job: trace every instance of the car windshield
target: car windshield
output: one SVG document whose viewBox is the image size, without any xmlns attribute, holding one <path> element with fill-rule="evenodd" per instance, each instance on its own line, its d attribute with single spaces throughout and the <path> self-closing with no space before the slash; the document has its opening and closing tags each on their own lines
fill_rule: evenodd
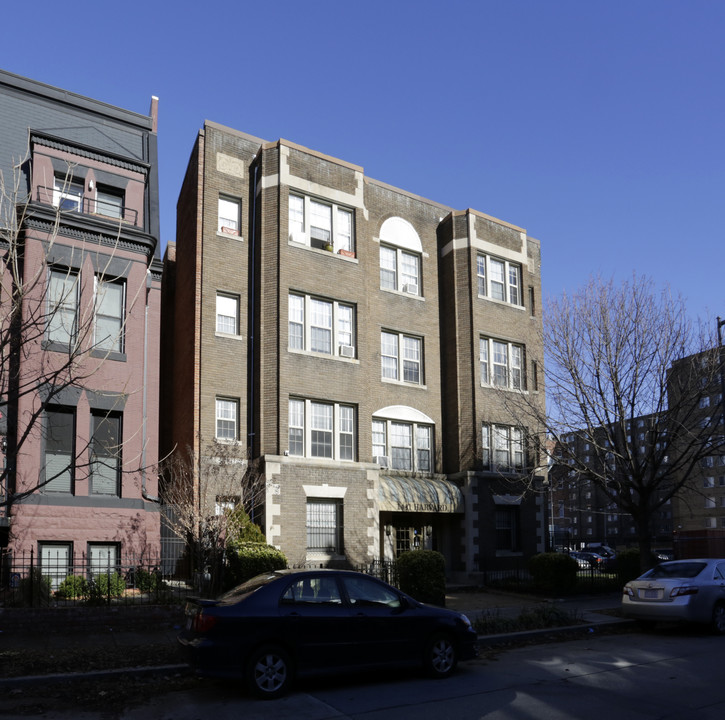
<svg viewBox="0 0 725 720">
<path fill-rule="evenodd" d="M 218 597 L 219 604 L 232 604 L 238 602 L 245 597 L 251 594 L 272 581 L 282 577 L 279 573 L 274 572 L 270 573 L 265 573 L 254 577 L 224 593 Z"/>
<path fill-rule="evenodd" d="M 706 563 L 700 562 L 679 562 L 675 563 L 669 563 L 656 566 L 642 576 L 644 578 L 694 578 L 702 572 L 706 568 Z"/>
</svg>

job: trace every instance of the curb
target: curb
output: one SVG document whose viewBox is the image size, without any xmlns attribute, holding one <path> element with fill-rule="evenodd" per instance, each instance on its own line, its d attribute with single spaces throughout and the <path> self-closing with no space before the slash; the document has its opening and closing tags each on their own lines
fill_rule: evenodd
<svg viewBox="0 0 725 720">
<path fill-rule="evenodd" d="M 149 666 L 142 666 L 93 671 L 81 673 L 61 673 L 0 678 L 0 687 L 5 687 L 23 684 L 64 682 L 81 680 L 88 681 L 125 675 L 131 675 L 138 676 L 155 674 L 174 673 L 186 674 L 193 672 L 189 664 L 171 664 L 173 665 Z"/>
<path fill-rule="evenodd" d="M 584 634 L 593 633 L 600 629 L 635 625 L 635 621 L 627 619 L 615 619 L 610 621 L 598 621 L 568 626 L 498 634 L 478 636 L 479 647 L 491 647 L 517 641 L 522 641 L 559 634 L 572 633 Z"/>
</svg>

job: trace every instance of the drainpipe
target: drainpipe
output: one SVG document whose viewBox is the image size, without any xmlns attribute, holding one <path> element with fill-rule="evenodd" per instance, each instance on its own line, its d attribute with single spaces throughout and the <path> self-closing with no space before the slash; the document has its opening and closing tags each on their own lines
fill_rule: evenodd
<svg viewBox="0 0 725 720">
<path fill-rule="evenodd" d="M 148 364 L 148 326 L 149 298 L 152 281 L 150 268 L 147 269 L 146 286 L 146 298 L 144 316 L 144 348 L 143 363 L 142 418 L 142 465 L 141 469 L 142 477 L 142 498 L 150 502 L 159 503 L 161 498 L 148 495 L 147 490 L 146 450 L 147 442 L 147 406 Z"/>
<path fill-rule="evenodd" d="M 256 273 L 256 217 L 258 164 L 255 155 L 253 159 L 255 163 L 252 193 L 252 211 L 250 235 L 251 251 L 250 255 L 251 275 L 250 280 L 249 321 L 249 363 L 248 372 L 249 394 L 248 427 L 248 462 L 251 462 L 253 451 L 254 433 L 255 392 L 254 388 L 255 358 L 255 303 L 256 285 L 255 281 Z M 254 493 L 252 493 L 252 504 L 250 508 L 250 517 L 254 522 Z"/>
</svg>

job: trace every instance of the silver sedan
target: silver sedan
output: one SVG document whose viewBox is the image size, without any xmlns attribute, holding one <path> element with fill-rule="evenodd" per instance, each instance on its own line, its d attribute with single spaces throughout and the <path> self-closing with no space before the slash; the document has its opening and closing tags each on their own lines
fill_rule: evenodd
<svg viewBox="0 0 725 720">
<path fill-rule="evenodd" d="M 656 622 L 677 622 L 681 621 L 710 624 L 717 634 L 725 634 L 725 559 L 716 559 L 688 559 L 661 563 L 638 578 L 626 584 L 623 591 L 622 612 L 625 617 L 633 618 L 644 624 L 652 624 Z"/>
</svg>

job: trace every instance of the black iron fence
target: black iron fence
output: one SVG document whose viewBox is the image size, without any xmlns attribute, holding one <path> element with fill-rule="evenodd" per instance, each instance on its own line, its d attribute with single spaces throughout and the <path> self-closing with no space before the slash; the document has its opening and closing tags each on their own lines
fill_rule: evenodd
<svg viewBox="0 0 725 720">
<path fill-rule="evenodd" d="M 199 573 L 187 578 L 162 570 L 169 565 L 160 557 L 114 557 L 62 552 L 38 554 L 32 551 L 20 554 L 7 552 L 0 554 L 0 607 L 55 607 L 85 604 L 93 605 L 152 604 L 180 602 L 188 595 L 201 590 L 204 578 Z"/>
</svg>

